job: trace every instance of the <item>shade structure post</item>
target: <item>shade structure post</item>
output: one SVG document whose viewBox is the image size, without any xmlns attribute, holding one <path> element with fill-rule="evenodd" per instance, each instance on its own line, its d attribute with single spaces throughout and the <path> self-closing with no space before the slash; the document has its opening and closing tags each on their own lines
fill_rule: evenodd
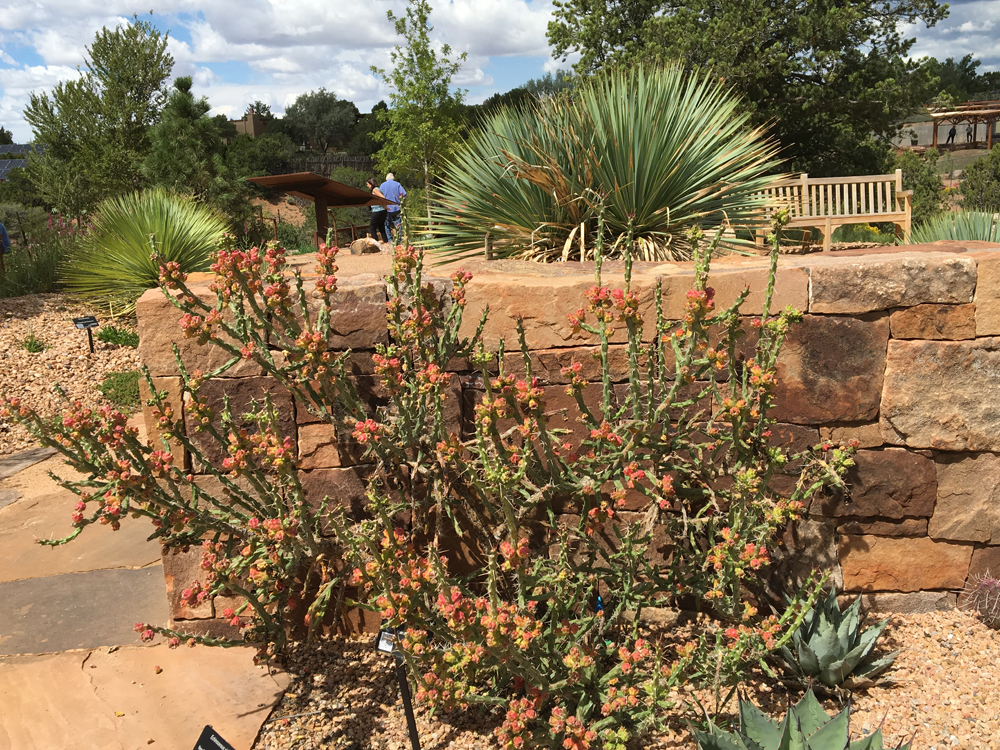
<svg viewBox="0 0 1000 750">
<path fill-rule="evenodd" d="M 327 200 L 324 195 L 320 194 L 315 196 L 316 227 L 315 244 L 317 248 L 323 243 L 325 243 L 328 231 L 328 221 Z"/>
</svg>

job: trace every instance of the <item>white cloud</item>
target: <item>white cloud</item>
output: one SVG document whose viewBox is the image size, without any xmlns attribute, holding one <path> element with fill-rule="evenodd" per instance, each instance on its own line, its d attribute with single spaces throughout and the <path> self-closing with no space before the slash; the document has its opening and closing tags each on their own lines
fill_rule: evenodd
<svg viewBox="0 0 1000 750">
<path fill-rule="evenodd" d="M 255 98 L 268 102 L 280 112 L 300 94 L 322 86 L 354 101 L 363 112 L 388 95 L 387 87 L 370 73 L 370 66 L 389 67 L 391 48 L 400 41 L 386 15 L 388 9 L 401 16 L 406 10 L 405 0 L 183 0 L 163 0 L 155 6 L 158 22 L 172 29 L 169 49 L 175 60 L 174 75 L 193 75 L 196 94 L 208 96 L 215 112 L 238 116 Z M 0 123 L 11 129 L 19 142 L 30 138 L 30 130 L 20 115 L 31 91 L 49 90 L 57 81 L 74 76 L 96 31 L 148 10 L 131 0 L 7 0 L 0 12 L 0 61 L 16 67 L 0 69 Z M 469 59 L 454 82 L 460 87 L 491 87 L 495 79 L 489 72 L 489 57 L 543 56 L 548 53 L 544 31 L 551 14 L 551 0 L 432 0 L 432 36 L 439 45 L 445 41 L 457 52 L 469 52 Z M 31 49 L 44 63 L 40 65 L 15 64 L 21 48 Z M 233 62 L 247 66 L 249 74 L 234 82 Z"/>
<path fill-rule="evenodd" d="M 917 40 L 910 53 L 913 58 L 932 56 L 940 60 L 952 57 L 957 60 L 969 54 L 983 62 L 979 72 L 1000 69 L 1000 41 L 992 31 L 1000 21 L 1000 4 L 989 0 L 973 0 L 966 2 L 951 2 L 949 17 L 932 28 L 928 28 L 921 23 L 902 27 L 902 32 L 908 37 L 913 37 Z"/>
</svg>

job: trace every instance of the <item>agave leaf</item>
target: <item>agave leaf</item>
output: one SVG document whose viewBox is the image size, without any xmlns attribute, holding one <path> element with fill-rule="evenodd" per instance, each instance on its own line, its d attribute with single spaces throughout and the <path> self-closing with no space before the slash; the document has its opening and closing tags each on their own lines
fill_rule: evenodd
<svg viewBox="0 0 1000 750">
<path fill-rule="evenodd" d="M 996 214 L 972 211 L 947 212 L 939 217 L 925 223 L 911 232 L 910 238 L 901 240 L 901 242 L 926 243 L 942 240 L 958 240 L 965 241 L 980 240 L 994 242 L 1000 241 L 1000 225 Z"/>
<path fill-rule="evenodd" d="M 806 737 L 810 736 L 831 719 L 815 696 L 812 690 L 808 690 L 802 698 L 789 709 L 788 715 L 802 731 Z"/>
<path fill-rule="evenodd" d="M 884 741 L 881 728 L 878 728 L 875 732 L 850 743 L 849 750 L 883 750 L 883 743 Z"/>
<path fill-rule="evenodd" d="M 861 622 L 861 599 L 859 595 L 842 614 L 838 629 L 838 637 L 842 648 L 845 652 L 855 646 L 857 641 L 859 629 Z"/>
<path fill-rule="evenodd" d="M 779 724 L 772 720 L 751 702 L 746 700 L 741 697 L 739 701 L 740 735 L 762 749 L 778 748 L 781 744 L 782 730 Z"/>
<path fill-rule="evenodd" d="M 699 750 L 755 750 L 746 746 L 737 736 L 715 730 L 718 733 L 708 734 L 692 728 L 693 733 Z"/>
<path fill-rule="evenodd" d="M 808 747 L 812 750 L 847 750 L 849 742 L 849 727 L 850 709 L 847 707 L 808 736 Z"/>
<path fill-rule="evenodd" d="M 802 673 L 808 676 L 813 676 L 819 674 L 821 670 L 820 662 L 817 656 L 810 646 L 803 641 L 799 641 L 796 645 L 797 657 L 798 655 L 797 664 Z"/>
<path fill-rule="evenodd" d="M 844 654 L 835 624 L 829 620 L 824 618 L 819 622 L 816 633 L 810 641 L 809 645 L 816 655 L 820 671 L 824 670 L 843 658 Z"/>
<path fill-rule="evenodd" d="M 874 678 L 886 671 L 892 664 L 900 652 L 894 651 L 879 659 L 861 664 L 855 671 L 856 675 L 870 679 Z"/>
</svg>

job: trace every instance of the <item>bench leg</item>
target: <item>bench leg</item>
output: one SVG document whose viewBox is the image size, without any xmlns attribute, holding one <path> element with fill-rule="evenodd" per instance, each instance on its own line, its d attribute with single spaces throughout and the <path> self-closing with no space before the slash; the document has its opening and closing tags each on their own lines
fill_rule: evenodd
<svg viewBox="0 0 1000 750">
<path fill-rule="evenodd" d="M 832 247 L 832 222 L 830 218 L 826 218 L 824 229 L 823 252 L 830 251 Z"/>
</svg>

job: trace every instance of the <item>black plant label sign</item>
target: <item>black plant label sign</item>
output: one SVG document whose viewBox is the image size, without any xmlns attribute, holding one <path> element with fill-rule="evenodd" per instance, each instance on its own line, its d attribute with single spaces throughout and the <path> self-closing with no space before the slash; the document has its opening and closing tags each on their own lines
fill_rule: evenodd
<svg viewBox="0 0 1000 750">
<path fill-rule="evenodd" d="M 235 750 L 235 748 L 222 738 L 210 725 L 206 725 L 203 730 L 195 746 L 194 750 Z"/>
</svg>

